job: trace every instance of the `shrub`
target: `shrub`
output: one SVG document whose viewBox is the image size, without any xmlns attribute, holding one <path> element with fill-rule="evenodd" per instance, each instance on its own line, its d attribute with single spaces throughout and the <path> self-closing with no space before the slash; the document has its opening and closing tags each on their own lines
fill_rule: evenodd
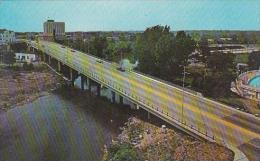
<svg viewBox="0 0 260 161">
<path fill-rule="evenodd" d="M 137 156 L 137 152 L 136 151 L 132 145 L 128 143 L 121 143 L 123 144 L 115 143 L 117 144 L 112 144 L 108 149 L 109 155 L 108 153 L 108 158 L 106 158 L 106 160 L 119 161 L 137 161 L 139 160 Z"/>
<path fill-rule="evenodd" d="M 23 69 L 26 70 L 33 70 L 34 68 L 33 64 L 32 63 L 28 64 L 29 63 L 25 62 L 23 64 Z"/>
</svg>

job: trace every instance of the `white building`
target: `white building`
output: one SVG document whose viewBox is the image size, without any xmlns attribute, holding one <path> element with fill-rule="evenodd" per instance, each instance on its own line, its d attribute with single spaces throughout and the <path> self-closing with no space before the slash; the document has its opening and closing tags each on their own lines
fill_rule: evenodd
<svg viewBox="0 0 260 161">
<path fill-rule="evenodd" d="M 54 35 L 56 37 L 54 38 L 60 39 L 64 38 L 65 34 L 65 23 L 63 22 L 54 22 L 54 20 L 48 20 L 43 24 L 44 30 L 43 35 L 45 38 L 46 39 L 52 39 Z"/>
<path fill-rule="evenodd" d="M 17 62 L 25 62 L 30 63 L 36 61 L 36 57 L 35 54 L 21 53 L 15 53 L 15 55 Z"/>
<path fill-rule="evenodd" d="M 10 43 L 15 41 L 15 33 L 12 31 L 11 31 L 4 29 L 0 29 L 0 44 Z"/>
</svg>

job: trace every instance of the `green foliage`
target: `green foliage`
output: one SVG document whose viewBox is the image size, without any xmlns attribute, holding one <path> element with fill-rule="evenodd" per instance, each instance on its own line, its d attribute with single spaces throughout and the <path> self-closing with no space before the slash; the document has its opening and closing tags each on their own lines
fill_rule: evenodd
<svg viewBox="0 0 260 161">
<path fill-rule="evenodd" d="M 10 44 L 11 51 L 12 50 L 15 52 L 25 52 L 27 49 L 27 44 L 22 42 L 20 43 L 14 43 Z"/>
<path fill-rule="evenodd" d="M 231 82 L 235 79 L 235 75 L 236 76 L 234 72 L 226 71 L 224 72 L 213 72 L 209 75 L 206 75 L 204 80 L 203 83 L 202 90 L 203 88 L 203 93 L 207 96 L 214 97 L 214 98 L 218 97 L 222 97 L 229 96 L 231 93 L 230 88 Z"/>
<path fill-rule="evenodd" d="M 199 42 L 199 48 L 200 54 L 195 55 L 195 58 L 203 63 L 207 65 L 207 59 L 210 54 L 210 51 L 208 41 L 204 36 Z"/>
<path fill-rule="evenodd" d="M 191 36 L 192 40 L 194 40 L 197 45 L 201 40 L 201 37 L 199 33 L 197 32 L 193 32 Z"/>
<path fill-rule="evenodd" d="M 175 76 L 180 74 L 182 71 L 182 66 L 187 64 L 188 57 L 195 48 L 195 43 L 190 36 L 186 35 L 185 32 L 181 31 L 177 33 L 176 38 L 170 31 L 170 26 L 160 26 L 158 25 L 150 28 L 147 28 L 142 36 L 138 36 L 136 40 L 135 47 L 136 48 L 134 52 L 136 56 L 140 63 L 138 67 L 140 71 L 159 77 L 163 79 L 171 81 L 174 80 Z"/>
<path fill-rule="evenodd" d="M 10 65 L 9 66 L 14 64 L 16 61 L 15 57 L 15 53 L 13 52 L 5 52 L 3 55 L 3 63 Z"/>
<path fill-rule="evenodd" d="M 109 154 L 107 160 L 114 161 L 136 161 L 138 160 L 137 155 L 137 153 L 133 146 L 128 143 L 124 143 L 120 144 L 113 144 L 109 147 L 108 152 L 109 150 Z"/>
<path fill-rule="evenodd" d="M 213 53 L 215 54 L 210 54 L 207 61 L 207 66 L 212 69 L 212 70 L 221 72 L 228 71 L 229 71 L 229 69 L 235 70 L 233 69 L 235 69 L 234 58 L 235 60 L 235 55 L 231 53 Z"/>
<path fill-rule="evenodd" d="M 260 51 L 256 51 L 258 52 L 254 52 L 249 55 L 248 59 L 248 63 L 249 67 L 251 70 L 255 70 L 259 69 L 260 65 Z"/>
<path fill-rule="evenodd" d="M 108 45 L 107 40 L 105 37 L 99 36 L 95 36 L 93 40 L 91 41 L 90 42 L 90 53 L 96 56 L 101 58 L 105 58 L 106 57 L 105 55 L 105 51 Z"/>
<path fill-rule="evenodd" d="M 235 58 L 234 62 L 235 60 L 235 63 L 243 63 L 247 64 L 248 62 L 249 54 L 247 53 L 243 53 L 241 54 L 236 54 Z"/>
<path fill-rule="evenodd" d="M 223 97 L 231 95 L 230 88 L 231 83 L 235 78 L 236 77 L 234 60 L 235 56 L 233 54 L 229 53 L 226 54 L 222 53 L 215 53 L 217 54 L 213 54 L 209 55 L 207 63 L 207 70 L 206 67 L 203 73 L 193 73 L 193 76 L 192 87 L 196 89 L 199 89 L 204 95 L 216 98 L 219 97 Z"/>
<path fill-rule="evenodd" d="M 28 64 L 26 61 L 24 64 L 23 62 L 23 69 L 26 70 L 33 70 L 34 68 L 33 64 L 31 63 Z"/>
</svg>

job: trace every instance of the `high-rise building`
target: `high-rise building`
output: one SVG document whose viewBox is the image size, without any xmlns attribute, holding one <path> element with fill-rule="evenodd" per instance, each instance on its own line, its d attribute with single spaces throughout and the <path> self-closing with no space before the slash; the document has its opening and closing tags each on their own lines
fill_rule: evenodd
<svg viewBox="0 0 260 161">
<path fill-rule="evenodd" d="M 59 39 L 63 39 L 65 35 L 65 23 L 63 22 L 56 22 L 53 20 L 46 20 L 48 21 L 44 22 L 43 27 L 44 27 L 44 31 L 43 35 L 44 39 L 48 39 L 49 40 L 54 38 Z"/>
</svg>

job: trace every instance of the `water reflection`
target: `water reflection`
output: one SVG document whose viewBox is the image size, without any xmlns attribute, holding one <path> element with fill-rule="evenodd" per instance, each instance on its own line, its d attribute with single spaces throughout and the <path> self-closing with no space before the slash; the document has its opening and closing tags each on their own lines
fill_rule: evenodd
<svg viewBox="0 0 260 161">
<path fill-rule="evenodd" d="M 45 161 L 95 161 L 101 160 L 103 146 L 111 141 L 111 137 L 116 136 L 119 131 L 118 127 L 122 125 L 126 121 L 128 117 L 119 111 L 123 109 L 114 108 L 110 108 L 111 104 L 99 102 L 86 94 L 86 91 L 84 94 L 79 90 L 74 90 L 60 89 L 60 90 L 42 97 L 31 103 L 20 107 L 17 107 L 7 112 L 0 115 L 0 160 L 7 161 L 36 161 L 40 160 Z M 111 121 L 111 119 L 116 119 L 117 121 Z"/>
</svg>

